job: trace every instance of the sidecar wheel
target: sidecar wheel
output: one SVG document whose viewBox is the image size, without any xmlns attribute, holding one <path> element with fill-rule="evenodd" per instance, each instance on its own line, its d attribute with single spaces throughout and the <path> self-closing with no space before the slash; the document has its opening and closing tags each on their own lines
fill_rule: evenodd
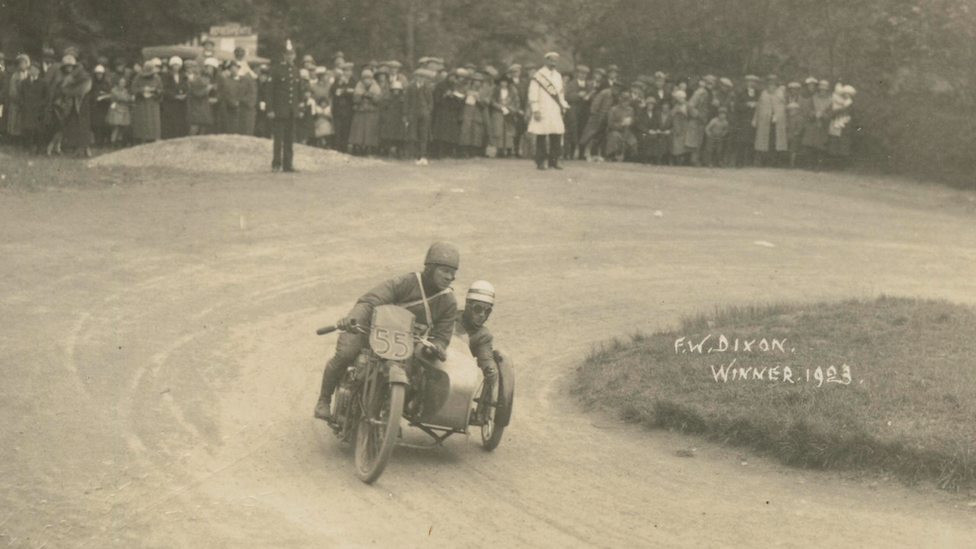
<svg viewBox="0 0 976 549">
<path fill-rule="evenodd" d="M 497 448 L 501 441 L 505 427 L 495 421 L 496 412 L 496 408 L 490 407 L 484 415 L 484 421 L 481 428 L 483 447 L 486 451 L 492 451 Z M 498 383 L 496 383 L 493 389 L 492 401 L 497 401 L 498 395 Z"/>
<path fill-rule="evenodd" d="M 364 483 L 371 484 L 380 477 L 388 462 L 396 445 L 396 439 L 399 433 L 400 421 L 403 409 L 405 387 L 399 384 L 391 384 L 387 393 L 388 397 L 372 406 L 370 412 L 362 418 L 357 426 L 355 456 L 357 475 Z"/>
</svg>

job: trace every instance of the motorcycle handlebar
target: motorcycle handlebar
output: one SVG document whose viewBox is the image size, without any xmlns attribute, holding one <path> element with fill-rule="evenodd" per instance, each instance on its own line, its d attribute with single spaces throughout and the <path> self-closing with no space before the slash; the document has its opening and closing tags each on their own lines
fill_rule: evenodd
<svg viewBox="0 0 976 549">
<path fill-rule="evenodd" d="M 316 332 L 317 335 L 325 335 L 339 330 L 339 326 L 335 325 L 319 328 Z M 346 331 L 355 331 L 364 332 L 363 327 L 359 326 L 354 318 L 352 320 L 350 327 Z"/>
</svg>

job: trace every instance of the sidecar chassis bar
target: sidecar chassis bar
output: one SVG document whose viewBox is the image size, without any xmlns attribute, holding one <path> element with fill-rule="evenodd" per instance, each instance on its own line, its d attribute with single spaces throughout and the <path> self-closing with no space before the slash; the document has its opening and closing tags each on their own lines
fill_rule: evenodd
<svg viewBox="0 0 976 549">
<path fill-rule="evenodd" d="M 409 424 L 420 429 L 430 436 L 436 441 L 431 445 L 414 445 L 406 443 L 400 443 L 399 445 L 408 447 L 427 448 L 440 445 L 453 434 L 465 434 L 463 430 L 439 428 L 412 422 Z"/>
</svg>

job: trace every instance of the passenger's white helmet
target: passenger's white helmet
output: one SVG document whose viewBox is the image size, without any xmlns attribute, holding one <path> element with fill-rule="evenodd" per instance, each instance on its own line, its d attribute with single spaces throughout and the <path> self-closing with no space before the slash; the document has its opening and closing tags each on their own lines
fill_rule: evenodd
<svg viewBox="0 0 976 549">
<path fill-rule="evenodd" d="M 486 303 L 494 305 L 495 301 L 495 291 L 493 286 L 489 282 L 481 280 L 473 283 L 467 292 L 466 300 L 472 300 Z"/>
</svg>

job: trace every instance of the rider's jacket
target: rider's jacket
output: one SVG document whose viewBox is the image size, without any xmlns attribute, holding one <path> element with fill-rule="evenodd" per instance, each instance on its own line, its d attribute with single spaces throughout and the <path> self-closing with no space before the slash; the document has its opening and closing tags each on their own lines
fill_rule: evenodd
<svg viewBox="0 0 976 549">
<path fill-rule="evenodd" d="M 428 326 L 427 315 L 423 302 L 418 273 L 408 273 L 380 284 L 359 298 L 350 315 L 361 325 L 368 325 L 371 319 L 373 307 L 390 304 L 402 306 L 413 313 L 419 325 Z M 440 293 L 429 288 L 425 288 L 431 318 L 429 326 L 430 330 L 428 340 L 432 343 L 441 345 L 443 349 L 447 349 L 452 336 L 457 309 L 456 299 L 450 289 Z"/>
<path fill-rule="evenodd" d="M 484 370 L 489 367 L 496 368 L 497 364 L 495 362 L 493 351 L 493 337 L 489 329 L 485 326 L 477 327 L 464 318 L 463 314 L 465 310 L 461 309 L 457 313 L 455 328 L 455 334 L 459 336 L 468 343 L 472 355 L 476 358 L 479 368 Z"/>
</svg>

